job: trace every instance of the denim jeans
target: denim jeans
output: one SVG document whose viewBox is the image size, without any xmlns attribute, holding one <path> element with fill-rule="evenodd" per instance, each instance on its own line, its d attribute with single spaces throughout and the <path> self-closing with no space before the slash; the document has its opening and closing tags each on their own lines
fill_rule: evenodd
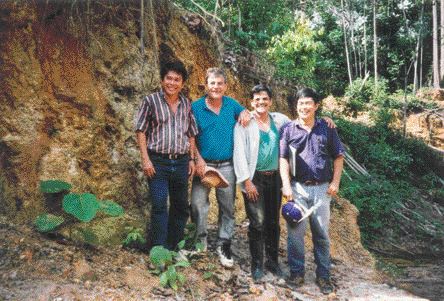
<svg viewBox="0 0 444 301">
<path fill-rule="evenodd" d="M 249 220 L 249 224 L 248 235 L 250 242 L 256 242 L 263 244 L 265 243 L 265 252 L 268 260 L 276 262 L 278 261 L 278 254 L 280 231 L 279 219 L 280 215 L 281 200 L 282 196 L 281 191 L 281 182 L 279 173 L 277 172 L 271 175 L 264 175 L 258 172 L 256 172 L 253 178 L 253 182 L 259 194 L 257 202 L 251 202 L 244 192 L 243 194 L 247 216 Z M 264 256 L 261 254 L 255 254 L 251 253 L 252 257 L 259 255 L 260 256 Z"/>
<path fill-rule="evenodd" d="M 330 183 L 326 183 L 319 185 L 311 186 L 307 186 L 297 182 L 291 182 L 294 197 L 296 202 L 303 205 L 308 208 L 315 206 L 315 210 L 310 217 L 295 225 L 287 223 L 288 235 L 288 260 L 291 274 L 303 275 L 305 271 L 305 260 L 304 239 L 307 222 L 309 221 L 312 234 L 312 238 L 314 247 L 314 254 L 316 266 L 316 276 L 319 278 L 326 278 L 330 277 L 330 242 L 328 233 L 330 216 L 330 204 L 331 198 L 326 192 Z"/>
<path fill-rule="evenodd" d="M 219 209 L 218 224 L 218 240 L 217 245 L 221 245 L 225 242 L 230 242 L 234 232 L 235 219 L 234 218 L 234 205 L 236 189 L 236 179 L 233 166 L 231 162 L 224 162 L 226 163 L 215 164 L 207 163 L 208 166 L 216 168 L 227 180 L 229 182 L 229 186 L 225 188 L 216 188 L 216 197 Z M 195 176 L 193 180 L 191 195 L 191 212 L 192 220 L 196 225 L 196 235 L 199 240 L 205 244 L 207 243 L 207 225 L 209 206 L 210 206 L 209 199 L 210 188 L 208 188 L 201 183 L 200 177 Z"/>
<path fill-rule="evenodd" d="M 151 243 L 153 246 L 162 245 L 172 251 L 183 238 L 185 225 L 189 216 L 188 189 L 188 176 L 189 156 L 176 160 L 167 159 L 152 155 L 151 160 L 155 169 L 155 174 L 148 182 L 152 204 L 151 213 Z M 168 210 L 168 195 L 170 205 Z"/>
</svg>

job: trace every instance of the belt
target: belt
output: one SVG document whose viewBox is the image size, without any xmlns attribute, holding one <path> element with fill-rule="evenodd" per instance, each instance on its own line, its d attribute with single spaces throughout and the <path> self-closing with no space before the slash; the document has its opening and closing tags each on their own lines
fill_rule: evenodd
<svg viewBox="0 0 444 301">
<path fill-rule="evenodd" d="M 184 158 L 189 155 L 187 154 L 189 153 L 181 154 L 167 154 L 155 152 L 151 152 L 150 150 L 149 154 L 151 157 L 151 155 L 166 159 L 175 160 Z"/>
<path fill-rule="evenodd" d="M 260 175 L 269 176 L 274 175 L 279 171 L 277 170 L 261 171 L 259 171 L 255 170 L 257 171 L 254 172 Z"/>
<path fill-rule="evenodd" d="M 216 164 L 229 163 L 227 162 L 231 163 L 232 161 L 231 159 L 223 160 L 208 160 L 204 159 L 206 163 L 215 164 Z"/>
<path fill-rule="evenodd" d="M 301 184 L 308 186 L 315 186 L 320 185 L 326 182 L 322 182 L 313 180 L 308 180 L 303 183 Z"/>
</svg>

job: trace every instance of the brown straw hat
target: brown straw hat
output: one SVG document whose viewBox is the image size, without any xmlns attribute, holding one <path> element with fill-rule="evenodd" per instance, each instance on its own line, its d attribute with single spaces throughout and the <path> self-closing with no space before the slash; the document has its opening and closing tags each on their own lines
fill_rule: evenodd
<svg viewBox="0 0 444 301">
<path fill-rule="evenodd" d="M 228 182 L 222 174 L 216 169 L 212 167 L 207 166 L 205 169 L 205 172 L 201 180 L 202 184 L 209 188 L 213 187 L 218 188 L 225 188 L 229 186 Z"/>
</svg>

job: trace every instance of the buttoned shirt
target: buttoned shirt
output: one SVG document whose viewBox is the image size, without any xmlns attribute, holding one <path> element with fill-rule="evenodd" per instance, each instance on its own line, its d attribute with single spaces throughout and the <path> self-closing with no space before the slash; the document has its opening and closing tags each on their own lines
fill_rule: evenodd
<svg viewBox="0 0 444 301">
<path fill-rule="evenodd" d="M 233 153 L 233 135 L 234 127 L 240 114 L 245 108 L 232 98 L 225 96 L 222 99 L 222 105 L 219 114 L 217 114 L 208 108 L 205 101 L 206 95 L 192 103 L 192 109 L 196 119 L 198 126 L 199 133 L 196 138 L 198 148 L 201 155 L 205 160 L 227 160 L 232 159 Z"/>
<path fill-rule="evenodd" d="M 164 92 L 162 90 L 144 97 L 139 108 L 135 124 L 135 130 L 146 133 L 148 151 L 165 154 L 186 154 L 189 150 L 189 137 L 194 137 L 198 132 L 197 125 L 191 109 L 191 105 L 188 99 L 181 94 L 179 96 L 179 103 L 175 113 L 172 112 L 164 96 Z"/>
<path fill-rule="evenodd" d="M 332 178 L 332 160 L 344 154 L 345 151 L 335 128 L 329 128 L 324 119 L 316 119 L 313 127 L 310 132 L 303 128 L 297 120 L 290 122 L 282 129 L 280 137 L 280 158 L 289 158 L 289 147 L 291 146 L 296 149 L 296 173 L 295 180 L 302 183 L 308 181 L 329 182 Z"/>
</svg>

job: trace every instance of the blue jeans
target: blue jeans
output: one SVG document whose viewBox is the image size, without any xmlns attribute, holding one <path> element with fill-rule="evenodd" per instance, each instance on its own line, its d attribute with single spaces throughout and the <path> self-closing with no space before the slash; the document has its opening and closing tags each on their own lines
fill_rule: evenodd
<svg viewBox="0 0 444 301">
<path fill-rule="evenodd" d="M 184 229 L 189 216 L 188 189 L 188 176 L 189 156 L 176 160 L 167 159 L 152 155 L 151 160 L 154 166 L 156 173 L 148 182 L 152 204 L 151 213 L 151 242 L 152 246 L 161 245 L 168 249 L 173 250 L 183 238 L 184 234 Z M 168 212 L 168 195 L 170 204 Z"/>
<path fill-rule="evenodd" d="M 226 242 L 230 242 L 234 232 L 235 219 L 234 216 L 234 205 L 236 189 L 236 179 L 233 164 L 229 162 L 218 164 L 207 163 L 207 165 L 215 168 L 226 178 L 229 183 L 229 186 L 225 188 L 216 188 L 216 197 L 219 209 L 218 226 L 218 240 L 217 245 L 221 245 Z M 194 177 L 192 186 L 191 197 L 191 206 L 192 220 L 196 225 L 196 236 L 202 243 L 207 244 L 207 228 L 208 212 L 210 204 L 209 199 L 210 188 L 208 188 L 202 184 L 199 177 Z"/>
<path fill-rule="evenodd" d="M 326 278 L 330 277 L 330 242 L 328 233 L 330 216 L 330 204 L 331 198 L 326 192 L 330 183 L 313 186 L 304 185 L 298 182 L 291 182 L 295 202 L 303 205 L 308 208 L 315 206 L 315 210 L 310 217 L 295 225 L 287 223 L 288 235 L 288 260 L 291 274 L 303 276 L 305 272 L 305 258 L 304 239 L 307 223 L 309 220 L 312 233 L 312 237 L 314 248 L 314 254 L 316 266 L 316 276 L 319 278 Z"/>
</svg>

